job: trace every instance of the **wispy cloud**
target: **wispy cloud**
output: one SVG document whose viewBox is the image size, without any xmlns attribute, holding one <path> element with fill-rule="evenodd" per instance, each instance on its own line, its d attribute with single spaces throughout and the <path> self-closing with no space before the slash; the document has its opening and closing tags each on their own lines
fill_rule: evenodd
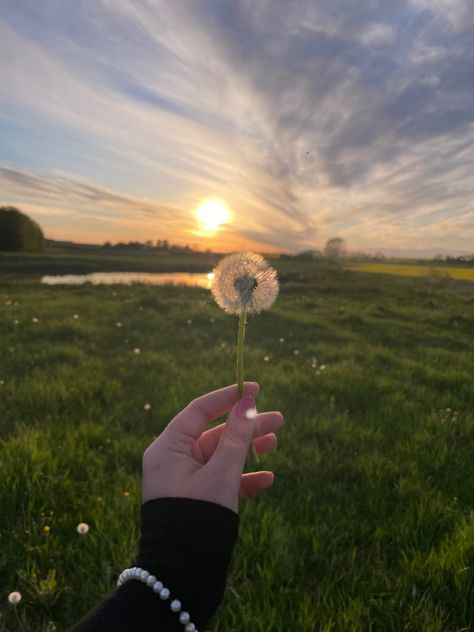
<svg viewBox="0 0 474 632">
<path fill-rule="evenodd" d="M 38 3 L 19 1 L 0 8 L 0 38 L 5 54 L 0 55 L 0 125 L 4 125 L 5 146 L 0 147 L 2 191 L 6 202 L 25 203 L 52 232 L 75 235 L 89 227 L 99 240 L 106 234 L 147 238 L 149 227 L 184 242 L 195 224 L 191 211 L 207 195 L 223 197 L 233 209 L 233 224 L 219 238 L 230 247 L 252 244 L 270 248 L 297 250 L 318 245 L 336 233 L 347 238 L 353 248 L 381 248 L 393 245 L 465 249 L 474 236 L 472 168 L 474 161 L 474 55 L 471 45 L 474 27 L 468 0 L 398 0 L 381 4 L 368 0 L 337 0 L 331 4 L 298 0 L 291 3 L 243 0 L 230 3 L 216 2 L 104 0 L 81 3 L 65 0 L 59 12 L 53 0 Z M 39 217 L 40 208 L 53 210 L 50 216 Z"/>
</svg>

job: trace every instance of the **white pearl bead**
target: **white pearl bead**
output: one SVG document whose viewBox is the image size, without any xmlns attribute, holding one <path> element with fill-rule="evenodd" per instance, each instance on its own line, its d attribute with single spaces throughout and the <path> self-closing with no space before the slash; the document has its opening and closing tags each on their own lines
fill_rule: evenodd
<svg viewBox="0 0 474 632">
<path fill-rule="evenodd" d="M 151 575 L 150 574 L 146 581 L 147 586 L 152 587 L 155 583 L 157 580 L 157 578 L 155 576 Z"/>
<path fill-rule="evenodd" d="M 149 576 L 149 572 L 145 570 L 142 570 L 140 574 L 140 580 L 144 582 L 146 582 L 146 581 Z"/>
<path fill-rule="evenodd" d="M 190 622 L 190 614 L 187 612 L 186 611 L 182 611 L 179 616 L 179 622 L 183 624 L 186 624 Z"/>
<path fill-rule="evenodd" d="M 193 623 L 189 623 L 184 627 L 185 632 L 195 632 L 196 630 L 195 626 Z"/>
<path fill-rule="evenodd" d="M 162 582 L 158 581 L 157 580 L 153 586 L 153 591 L 156 593 L 160 593 L 163 588 L 163 586 Z"/>
<path fill-rule="evenodd" d="M 136 568 L 133 574 L 134 578 L 138 579 L 140 578 L 141 570 L 140 568 Z"/>
<path fill-rule="evenodd" d="M 161 592 L 160 593 L 160 597 L 162 600 L 166 600 L 170 596 L 170 592 L 168 588 L 163 588 Z"/>
<path fill-rule="evenodd" d="M 181 602 L 178 600 L 176 599 L 172 601 L 170 605 L 170 609 L 174 612 L 178 612 L 181 608 Z"/>
</svg>

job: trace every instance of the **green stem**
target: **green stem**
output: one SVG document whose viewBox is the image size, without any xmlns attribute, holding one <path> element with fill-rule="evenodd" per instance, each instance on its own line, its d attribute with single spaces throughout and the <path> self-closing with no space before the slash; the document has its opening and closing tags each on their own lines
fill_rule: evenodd
<svg viewBox="0 0 474 632">
<path fill-rule="evenodd" d="M 239 398 L 244 395 L 244 346 L 246 323 L 246 310 L 241 310 L 239 318 L 237 349 L 237 381 Z M 254 461 L 257 465 L 260 462 L 253 442 L 253 440 L 250 445 L 250 451 Z"/>
</svg>

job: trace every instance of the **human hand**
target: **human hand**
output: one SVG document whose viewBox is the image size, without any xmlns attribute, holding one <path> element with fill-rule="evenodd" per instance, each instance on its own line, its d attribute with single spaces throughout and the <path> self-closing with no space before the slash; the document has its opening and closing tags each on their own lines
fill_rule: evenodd
<svg viewBox="0 0 474 632">
<path fill-rule="evenodd" d="M 229 386 L 196 398 L 173 419 L 159 436 L 144 452 L 142 463 L 143 478 L 142 485 L 142 502 L 162 497 L 179 497 L 210 501 L 228 508 L 238 513 L 238 500 L 271 487 L 275 478 L 271 471 L 265 471 L 243 474 L 244 463 L 253 437 L 256 451 L 261 454 L 276 451 L 277 439 L 275 433 L 284 423 L 283 416 L 280 412 L 263 412 L 250 419 L 246 418 L 246 412 L 255 408 L 254 398 L 258 395 L 259 385 L 254 382 L 246 382 L 243 397 L 239 400 L 237 385 Z M 231 410 L 226 422 L 206 431 L 205 425 Z"/>
</svg>

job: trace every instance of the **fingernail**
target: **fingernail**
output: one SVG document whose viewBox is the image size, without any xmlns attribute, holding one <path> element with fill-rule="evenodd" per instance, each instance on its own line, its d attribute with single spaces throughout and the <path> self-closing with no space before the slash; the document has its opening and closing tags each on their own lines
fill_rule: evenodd
<svg viewBox="0 0 474 632">
<path fill-rule="evenodd" d="M 250 411 L 255 410 L 255 400 L 253 396 L 249 395 L 245 395 L 238 402 L 235 410 L 235 414 L 239 417 L 245 418 L 247 416 L 247 412 Z"/>
</svg>

